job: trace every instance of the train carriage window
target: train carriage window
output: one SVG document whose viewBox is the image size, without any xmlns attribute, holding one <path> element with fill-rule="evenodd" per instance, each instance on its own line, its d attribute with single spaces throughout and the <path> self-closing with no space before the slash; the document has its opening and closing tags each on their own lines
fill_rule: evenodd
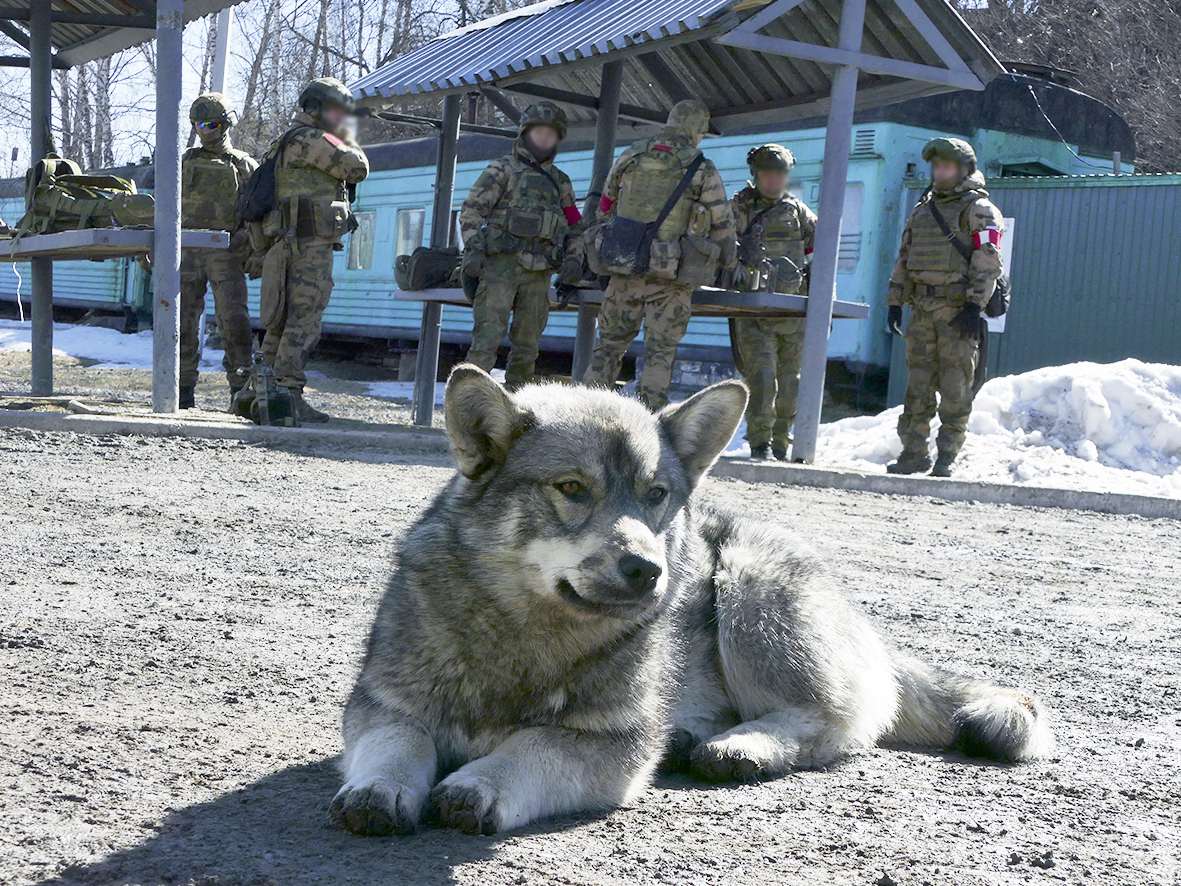
<svg viewBox="0 0 1181 886">
<path fill-rule="evenodd" d="M 355 213 L 357 227 L 349 236 L 347 268 L 351 270 L 366 270 L 372 267 L 375 240 L 376 220 L 376 211 L 361 211 Z"/>
<path fill-rule="evenodd" d="M 861 251 L 862 237 L 862 210 L 864 186 L 859 183 L 846 185 L 839 243 L 838 266 L 838 273 L 852 274 L 856 271 Z"/>
<path fill-rule="evenodd" d="M 420 208 L 402 209 L 397 211 L 394 257 L 395 262 L 397 256 L 411 254 L 415 249 L 423 244 L 425 221 L 425 209 Z"/>
</svg>

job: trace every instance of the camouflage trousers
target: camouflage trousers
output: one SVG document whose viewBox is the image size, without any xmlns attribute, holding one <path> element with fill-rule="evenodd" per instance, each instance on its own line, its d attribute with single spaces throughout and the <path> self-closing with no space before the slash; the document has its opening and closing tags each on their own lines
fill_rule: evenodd
<svg viewBox="0 0 1181 886">
<path fill-rule="evenodd" d="M 598 337 L 591 362 L 583 380 L 588 385 L 613 386 L 618 377 L 624 355 L 643 325 L 645 350 L 641 376 L 637 381 L 637 396 L 653 410 L 667 406 L 673 368 L 679 344 L 684 336 L 691 314 L 692 287 L 669 282 L 615 275 L 611 278 L 598 320 Z"/>
<path fill-rule="evenodd" d="M 252 343 L 246 279 L 240 255 L 235 251 L 216 249 L 191 249 L 184 251 L 180 269 L 180 386 L 195 386 L 199 377 L 200 347 L 200 322 L 205 311 L 207 287 L 212 289 L 216 320 L 225 351 L 223 366 L 231 387 L 240 387 L 243 379 L 234 372 L 239 367 L 250 367 L 252 355 Z"/>
<path fill-rule="evenodd" d="M 752 448 L 769 444 L 776 450 L 786 450 L 791 442 L 790 432 L 795 416 L 803 351 L 805 321 L 801 319 L 770 319 L 736 318 L 732 327 L 733 343 L 740 362 L 739 369 L 750 390 L 746 416 L 747 427 L 746 438 Z"/>
<path fill-rule="evenodd" d="M 277 385 L 300 391 L 304 388 L 307 379 L 304 369 L 308 356 L 321 338 L 322 319 L 333 289 L 333 265 L 334 249 L 331 243 L 293 245 L 281 240 L 268 254 L 264 270 L 261 316 L 267 331 L 262 348 L 265 363 L 273 368 Z"/>
<path fill-rule="evenodd" d="M 978 339 L 961 339 L 959 328 L 950 324 L 962 306 L 943 306 L 930 309 L 912 307 L 906 333 L 908 378 L 903 411 L 898 423 L 898 432 L 906 452 L 927 454 L 931 422 L 937 411 L 941 421 L 937 444 L 940 453 L 955 456 L 963 446 L 974 397 L 973 384 L 979 347 Z"/>
<path fill-rule="evenodd" d="M 507 333 L 511 343 L 506 369 L 506 385 L 510 390 L 518 388 L 532 379 L 539 350 L 539 341 L 548 321 L 551 270 L 533 271 L 522 268 L 515 255 L 502 255 L 487 258 L 474 299 L 472 344 L 467 354 L 466 360 L 489 372 L 495 364 L 497 352 Z"/>
</svg>

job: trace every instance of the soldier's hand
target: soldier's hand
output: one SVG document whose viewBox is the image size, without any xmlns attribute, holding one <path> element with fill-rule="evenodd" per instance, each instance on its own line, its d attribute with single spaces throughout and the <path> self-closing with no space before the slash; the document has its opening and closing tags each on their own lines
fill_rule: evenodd
<svg viewBox="0 0 1181 886">
<path fill-rule="evenodd" d="M 952 318 L 951 325 L 959 329 L 960 337 L 965 340 L 975 338 L 979 339 L 981 328 L 981 308 L 978 304 L 969 302 Z"/>
<path fill-rule="evenodd" d="M 902 326 L 903 310 L 901 305 L 892 305 L 888 307 L 887 324 L 889 332 L 893 335 L 903 335 Z"/>
<path fill-rule="evenodd" d="M 564 309 L 568 307 L 579 298 L 579 289 L 574 286 L 559 282 L 556 288 L 559 306 Z"/>
<path fill-rule="evenodd" d="M 570 286 L 575 286 L 583 279 L 584 273 L 583 262 L 580 256 L 573 255 L 569 255 L 564 258 L 559 271 L 558 276 L 560 283 Z"/>
</svg>

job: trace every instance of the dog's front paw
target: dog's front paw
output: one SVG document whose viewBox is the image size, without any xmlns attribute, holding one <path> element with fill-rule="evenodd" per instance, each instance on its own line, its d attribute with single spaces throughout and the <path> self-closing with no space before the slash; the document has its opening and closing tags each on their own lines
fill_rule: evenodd
<svg viewBox="0 0 1181 886">
<path fill-rule="evenodd" d="M 703 781 L 718 783 L 738 781 L 746 782 L 755 781 L 764 775 L 763 762 L 739 743 L 718 741 L 706 741 L 694 748 L 689 757 L 689 769 L 692 776 Z"/>
<path fill-rule="evenodd" d="M 338 793 L 332 803 L 330 811 L 332 822 L 358 835 L 371 836 L 387 836 L 393 834 L 409 834 L 414 832 L 421 816 L 422 802 L 410 788 L 383 780 L 378 780 L 362 784 L 346 784 Z"/>
<path fill-rule="evenodd" d="M 466 833 L 490 835 L 503 828 L 498 800 L 498 791 L 486 778 L 457 771 L 437 785 L 430 795 L 434 819 L 443 827 L 456 828 Z"/>
</svg>

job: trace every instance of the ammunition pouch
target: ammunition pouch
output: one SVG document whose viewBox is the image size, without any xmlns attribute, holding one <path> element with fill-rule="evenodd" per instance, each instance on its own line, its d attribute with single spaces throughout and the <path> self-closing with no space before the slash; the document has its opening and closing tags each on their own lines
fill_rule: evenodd
<svg viewBox="0 0 1181 886">
<path fill-rule="evenodd" d="M 356 222 L 346 201 L 299 196 L 284 202 L 280 210 L 283 230 L 300 240 L 318 239 L 340 243 L 345 235 L 356 228 Z"/>
<path fill-rule="evenodd" d="M 721 251 L 721 246 L 710 238 L 692 234 L 688 234 L 680 239 L 680 263 L 676 273 L 676 282 L 695 287 L 714 285 L 718 275 Z"/>
<path fill-rule="evenodd" d="M 600 226 L 596 226 L 594 249 L 602 274 L 638 276 L 647 273 L 650 257 L 651 239 L 655 232 L 652 225 L 614 215 Z"/>
<path fill-rule="evenodd" d="M 791 258 L 785 256 L 769 260 L 773 270 L 771 288 L 774 292 L 782 294 L 807 294 L 810 268 L 807 264 L 794 262 Z"/>
</svg>

